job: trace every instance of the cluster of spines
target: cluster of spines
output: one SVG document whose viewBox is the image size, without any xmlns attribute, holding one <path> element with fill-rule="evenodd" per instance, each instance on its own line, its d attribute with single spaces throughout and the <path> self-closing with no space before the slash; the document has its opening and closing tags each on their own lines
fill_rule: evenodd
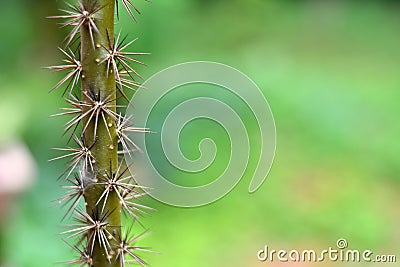
<svg viewBox="0 0 400 267">
<path fill-rule="evenodd" d="M 128 134 L 132 132 L 148 133 L 148 129 L 133 127 L 132 118 L 123 115 L 114 111 L 125 106 L 114 104 L 119 98 L 101 94 L 89 89 L 83 89 L 81 99 L 73 91 L 79 89 L 81 79 L 85 78 L 82 72 L 83 67 L 79 55 L 80 42 L 79 37 L 81 27 L 87 27 L 93 48 L 104 49 L 104 57 L 96 60 L 97 64 L 107 64 L 107 75 L 113 73 L 116 83 L 116 88 L 123 98 L 128 99 L 124 89 L 135 90 L 141 86 L 134 78 L 142 78 L 131 65 L 133 63 L 144 64 L 132 56 L 143 55 L 147 53 L 134 53 L 125 51 L 136 39 L 126 43 L 126 37 L 122 39 L 120 32 L 114 40 L 107 34 L 108 46 L 96 45 L 94 35 L 100 33 L 96 23 L 97 13 L 104 8 L 97 0 L 80 0 L 74 5 L 66 2 L 67 8 L 60 10 L 65 14 L 49 17 L 63 20 L 60 27 L 72 27 L 65 40 L 65 48 L 59 48 L 65 57 L 63 65 L 51 66 L 47 68 L 56 72 L 65 71 L 66 75 L 49 91 L 65 86 L 63 94 L 70 107 L 66 108 L 61 108 L 62 112 L 52 116 L 60 116 L 69 115 L 73 116 L 65 125 L 64 134 L 70 133 L 69 141 L 74 140 L 78 147 L 56 148 L 54 149 L 66 153 L 50 160 L 67 159 L 68 166 L 59 178 L 63 177 L 71 184 L 63 187 L 68 192 L 56 201 L 61 204 L 69 206 L 64 216 L 63 220 L 69 215 L 73 216 L 76 223 L 67 225 L 70 229 L 61 233 L 66 236 L 64 240 L 73 250 L 79 254 L 77 259 L 66 262 L 80 266 L 93 266 L 93 250 L 95 246 L 101 246 L 109 261 L 118 261 L 120 267 L 135 263 L 145 266 L 145 262 L 136 252 L 151 252 L 148 248 L 137 246 L 136 242 L 144 236 L 132 236 L 132 226 L 124 228 L 124 232 L 114 230 L 122 226 L 109 224 L 108 218 L 114 211 L 105 208 L 110 193 L 114 192 L 117 196 L 123 211 L 134 222 L 138 222 L 140 214 L 145 214 L 150 208 L 137 202 L 145 194 L 142 187 L 136 184 L 127 167 L 123 167 L 123 159 L 119 159 L 118 169 L 114 173 L 110 161 L 110 168 L 99 179 L 96 170 L 96 159 L 91 150 L 96 141 L 97 130 L 100 123 L 104 123 L 111 141 L 113 134 L 117 137 L 119 148 L 118 154 L 127 154 L 132 157 L 132 152 L 139 149 L 129 138 Z M 78 206 L 85 197 L 87 184 L 94 184 L 104 187 L 104 191 L 96 202 L 96 208 L 89 213 Z M 119 18 L 118 5 L 120 1 L 132 18 L 136 21 L 134 13 L 140 13 L 130 0 L 116 0 L 116 11 Z M 92 122 L 93 126 L 94 143 L 87 145 L 84 136 Z M 115 123 L 115 128 L 107 122 L 107 118 L 111 118 Z M 82 128 L 80 135 L 76 132 L 79 124 Z M 77 244 L 73 245 L 69 243 L 71 239 L 77 240 Z M 118 245 L 112 249 L 110 241 Z M 111 128 L 116 133 L 110 133 Z"/>
</svg>

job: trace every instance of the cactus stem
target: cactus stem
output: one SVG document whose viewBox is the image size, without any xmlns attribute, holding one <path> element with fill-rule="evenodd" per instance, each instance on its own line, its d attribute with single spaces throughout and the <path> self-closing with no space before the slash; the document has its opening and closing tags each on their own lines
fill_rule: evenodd
<svg viewBox="0 0 400 267">
<path fill-rule="evenodd" d="M 118 0 L 77 0 L 75 6 L 66 2 L 67 8 L 60 10 L 65 14 L 50 17 L 64 20 L 60 27 L 72 27 L 64 41 L 67 48 L 59 50 L 66 56 L 63 65 L 46 67 L 55 72 L 66 71 L 66 76 L 59 81 L 50 91 L 66 85 L 63 95 L 68 91 L 66 100 L 70 107 L 60 108 L 61 112 L 51 116 L 73 116 L 65 124 L 64 134 L 72 132 L 68 142 L 73 139 L 78 147 L 58 148 L 54 149 L 66 153 L 49 160 L 67 159 L 68 166 L 62 174 L 71 185 L 63 186 L 68 192 L 56 201 L 63 206 L 70 204 L 63 218 L 72 213 L 77 223 L 68 225 L 70 229 L 61 233 L 68 239 L 77 239 L 77 244 L 73 246 L 66 242 L 80 257 L 65 263 L 93 267 L 121 267 L 135 263 L 145 266 L 146 262 L 137 255 L 136 251 L 151 252 L 148 250 L 137 246 L 138 237 L 128 238 L 129 233 L 121 239 L 121 212 L 140 224 L 139 215 L 146 214 L 145 210 L 154 210 L 136 202 L 145 194 L 142 187 L 134 183 L 133 176 L 129 174 L 128 167 L 123 167 L 124 161 L 117 156 L 121 152 L 131 155 L 132 151 L 141 150 L 127 137 L 130 132 L 147 133 L 149 129 L 134 128 L 130 118 L 117 113 L 118 109 L 126 107 L 118 104 L 118 99 L 122 97 L 129 100 L 123 89 L 136 90 L 142 86 L 133 79 L 137 77 L 143 79 L 130 64 L 144 64 L 133 57 L 148 54 L 124 51 L 138 39 L 124 43 L 127 37 L 121 38 L 121 32 L 114 38 L 114 19 L 116 6 L 118 15 Z M 135 20 L 134 13 L 140 13 L 130 0 L 120 0 L 130 15 Z M 84 210 L 79 209 L 78 205 L 84 198 Z M 80 89 L 80 96 L 74 95 L 74 88 Z M 80 134 L 75 134 L 78 130 L 78 126 L 81 126 Z M 69 177 L 74 173 L 74 178 Z"/>
</svg>

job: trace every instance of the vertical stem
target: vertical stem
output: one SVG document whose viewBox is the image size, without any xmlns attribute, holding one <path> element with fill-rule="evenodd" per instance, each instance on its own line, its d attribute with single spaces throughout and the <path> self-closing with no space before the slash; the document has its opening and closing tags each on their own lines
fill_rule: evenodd
<svg viewBox="0 0 400 267">
<path fill-rule="evenodd" d="M 89 102 L 86 94 L 90 92 L 100 96 L 100 100 L 109 97 L 114 101 L 110 105 L 115 106 L 116 92 L 115 78 L 113 73 L 107 73 L 107 63 L 98 64 L 106 55 L 106 50 L 103 48 L 109 46 L 109 41 L 113 42 L 114 32 L 114 16 L 115 0 L 82 0 L 85 6 L 94 3 L 103 8 L 95 14 L 95 22 L 99 32 L 93 31 L 95 48 L 93 45 L 90 33 L 87 24 L 81 26 L 81 50 L 82 72 L 81 80 L 82 82 L 82 102 Z M 94 118 L 89 122 L 89 126 L 84 133 L 83 137 L 85 141 L 89 146 L 93 144 L 91 152 L 95 160 L 94 174 L 98 182 L 103 176 L 107 175 L 111 176 L 116 171 L 118 162 L 117 153 L 117 147 L 116 124 L 113 118 L 106 114 L 107 126 L 100 117 L 98 123 L 96 135 L 94 133 Z M 121 205 L 115 192 L 111 192 L 105 205 L 104 212 L 112 212 L 107 220 L 108 224 L 107 229 L 114 237 L 120 234 L 121 216 Z M 85 199 L 87 213 L 93 218 L 93 214 L 100 211 L 104 203 L 96 204 L 104 190 L 104 185 L 93 183 L 93 181 L 85 179 L 85 191 L 84 195 Z M 107 259 L 104 247 L 100 247 L 99 242 L 96 242 L 92 256 L 94 267 L 113 266 L 119 266 L 119 262 L 115 259 L 117 243 L 112 237 L 108 237 L 111 246 L 110 259 Z M 87 116 L 83 119 L 82 125 L 86 125 L 88 119 Z M 110 110 L 116 112 L 116 107 L 110 107 Z M 111 140 L 108 132 L 111 132 Z M 89 236 L 93 233 L 89 232 Z"/>
</svg>

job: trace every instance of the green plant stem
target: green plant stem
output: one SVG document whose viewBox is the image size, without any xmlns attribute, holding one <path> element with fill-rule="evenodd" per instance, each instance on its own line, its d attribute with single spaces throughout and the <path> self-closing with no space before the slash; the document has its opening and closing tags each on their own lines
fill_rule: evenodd
<svg viewBox="0 0 400 267">
<path fill-rule="evenodd" d="M 99 64 L 99 61 L 105 57 L 107 52 L 103 47 L 109 47 L 109 41 L 113 42 L 114 30 L 114 18 L 115 0 L 98 0 L 96 4 L 104 8 L 95 14 L 95 22 L 99 32 L 94 32 L 94 48 L 87 25 L 82 25 L 81 30 L 81 48 L 82 74 L 81 78 L 82 82 L 82 102 L 88 102 L 89 100 L 85 93 L 92 92 L 96 94 L 100 94 L 100 98 L 110 97 L 114 101 L 109 105 L 116 106 L 116 85 L 113 73 L 107 73 L 107 63 Z M 116 171 L 118 162 L 117 151 L 118 147 L 116 133 L 116 125 L 114 119 L 106 114 L 107 126 L 100 117 L 98 124 L 96 137 L 94 134 L 94 120 L 92 119 L 83 137 L 87 145 L 93 145 L 91 152 L 95 160 L 94 169 L 95 181 L 100 181 L 106 175 L 111 176 Z M 115 192 L 111 192 L 105 204 L 104 212 L 112 212 L 106 221 L 110 224 L 106 229 L 115 237 L 120 234 L 121 216 L 121 206 L 118 198 Z M 104 184 L 97 184 L 91 180 L 86 180 L 84 194 L 87 212 L 93 219 L 93 213 L 99 211 L 103 207 L 103 203 L 96 204 L 104 190 Z M 110 260 L 106 256 L 105 249 L 96 242 L 93 253 L 93 267 L 114 266 L 119 266 L 119 262 L 115 259 L 117 247 L 117 241 L 109 236 L 109 241 L 111 245 Z M 85 117 L 81 125 L 86 125 L 88 118 Z M 110 107 L 110 110 L 116 112 L 116 107 Z M 88 4 L 91 0 L 84 0 L 84 4 Z M 111 132 L 111 140 L 108 132 Z"/>
</svg>

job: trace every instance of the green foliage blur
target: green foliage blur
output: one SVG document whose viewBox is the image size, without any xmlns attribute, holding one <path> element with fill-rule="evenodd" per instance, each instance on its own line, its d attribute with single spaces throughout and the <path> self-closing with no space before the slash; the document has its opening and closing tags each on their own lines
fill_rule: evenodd
<svg viewBox="0 0 400 267">
<path fill-rule="evenodd" d="M 175 267 L 218 266 L 247 267 L 268 265 L 258 261 L 256 252 L 267 245 L 276 249 L 324 249 L 334 245 L 339 238 L 346 238 L 352 249 L 370 249 L 376 253 L 396 254 L 399 259 L 400 230 L 400 159 L 399 154 L 400 118 L 400 5 L 398 1 L 353 1 L 183 0 L 146 2 L 137 0 L 137 4 L 142 13 L 135 25 L 123 11 L 118 26 L 131 38 L 140 37 L 131 50 L 152 53 L 142 60 L 149 66 L 137 69 L 146 78 L 171 65 L 194 60 L 215 61 L 230 65 L 247 74 L 261 88 L 273 111 L 277 129 L 277 152 L 271 172 L 262 187 L 254 195 L 246 192 L 252 175 L 248 171 L 238 186 L 224 198 L 205 207 L 186 209 L 167 206 L 149 198 L 145 203 L 159 210 L 142 221 L 153 233 L 140 243 L 160 253 L 146 256 L 151 266 Z M 47 163 L 48 159 L 58 155 L 49 148 L 66 146 L 66 138 L 62 136 L 65 118 L 48 118 L 66 105 L 61 96 L 62 90 L 47 94 L 61 76 L 47 72 L 39 67 L 61 63 L 61 54 L 56 50 L 61 44 L 65 31 L 57 28 L 56 21 L 43 18 L 57 13 L 62 1 L 8 1 L 3 3 L 0 12 L 1 47 L 0 52 L 0 144 L 18 138 L 27 143 L 39 166 L 39 179 L 31 190 L 18 198 L 2 229 L 0 242 L 4 261 L 18 267 L 52 266 L 57 262 L 71 259 L 74 255 L 57 234 L 63 229 L 59 223 L 64 211 L 50 202 L 64 193 L 57 178 L 64 168 L 63 162 Z M 204 121 L 198 128 L 188 129 L 184 140 L 187 156 L 197 158 L 198 132 L 208 126 Z M 222 159 L 214 172 L 218 173 L 225 163 Z M 327 262 L 322 266 L 343 266 Z M 272 262 L 269 266 L 282 266 Z"/>
</svg>

